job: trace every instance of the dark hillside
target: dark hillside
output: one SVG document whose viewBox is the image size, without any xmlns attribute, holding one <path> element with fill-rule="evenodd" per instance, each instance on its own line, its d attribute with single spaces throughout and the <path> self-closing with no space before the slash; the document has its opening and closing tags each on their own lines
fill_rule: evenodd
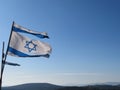
<svg viewBox="0 0 120 90">
<path fill-rule="evenodd" d="M 113 85 L 115 86 L 111 85 L 98 85 L 84 86 L 79 87 L 77 86 L 63 86 L 65 87 L 61 86 L 55 85 L 47 83 L 31 83 L 29 84 L 25 84 L 13 86 L 7 87 L 3 87 L 2 90 L 120 90 L 120 85 Z"/>
<path fill-rule="evenodd" d="M 25 84 L 14 86 L 7 87 L 3 87 L 3 89 L 1 90 L 56 90 L 62 87 L 63 86 L 52 85 L 54 84 L 42 83 L 31 83 L 29 84 Z"/>
</svg>

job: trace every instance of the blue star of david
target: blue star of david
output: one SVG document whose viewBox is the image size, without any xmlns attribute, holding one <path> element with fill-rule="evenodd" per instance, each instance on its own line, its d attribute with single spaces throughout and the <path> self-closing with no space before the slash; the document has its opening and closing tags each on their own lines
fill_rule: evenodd
<svg viewBox="0 0 120 90">
<path fill-rule="evenodd" d="M 36 46 L 38 46 L 31 41 L 26 41 L 26 45 L 23 47 L 27 48 L 29 52 L 34 51 L 32 50 L 36 51 Z"/>
</svg>

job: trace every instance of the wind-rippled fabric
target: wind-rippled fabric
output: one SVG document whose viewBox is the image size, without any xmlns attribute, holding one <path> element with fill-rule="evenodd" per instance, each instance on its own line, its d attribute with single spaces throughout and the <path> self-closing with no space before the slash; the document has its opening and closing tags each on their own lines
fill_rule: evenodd
<svg viewBox="0 0 120 90">
<path fill-rule="evenodd" d="M 11 37 L 10 42 L 8 49 L 8 55 L 22 57 L 41 57 L 39 56 L 49 57 L 49 55 L 52 49 L 50 45 L 46 43 L 39 40 L 34 40 L 25 36 L 21 35 L 20 32 L 17 31 L 13 28 Z M 29 31 L 32 36 L 34 32 L 35 33 L 34 36 L 35 34 L 40 36 L 41 35 L 42 37 L 40 38 L 45 38 L 43 37 L 48 35 L 46 33 L 45 35 L 43 34 L 38 33 L 38 35 L 37 32 L 26 30 L 28 29 L 25 29 L 25 33 L 29 33 Z M 22 27 L 18 27 L 16 26 L 15 27 L 19 29 L 16 29 L 20 31 Z M 23 28 L 22 31 L 24 32 Z M 12 26 L 14 27 L 14 25 Z"/>
</svg>

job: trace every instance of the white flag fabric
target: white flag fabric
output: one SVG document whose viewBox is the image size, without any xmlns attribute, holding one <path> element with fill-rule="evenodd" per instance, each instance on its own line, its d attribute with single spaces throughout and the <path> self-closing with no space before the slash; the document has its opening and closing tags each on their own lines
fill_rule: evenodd
<svg viewBox="0 0 120 90">
<path fill-rule="evenodd" d="M 38 32 L 31 30 L 25 28 L 15 23 L 14 23 L 12 27 L 12 30 L 16 32 L 25 33 L 31 34 L 36 36 L 40 38 L 49 38 L 47 33 L 45 32 Z"/>
<path fill-rule="evenodd" d="M 33 40 L 18 33 L 19 32 L 12 31 L 11 39 L 10 42 L 8 51 L 8 55 L 16 56 L 21 57 L 41 57 L 39 56 L 49 57 L 49 55 L 51 51 L 51 49 L 52 49 L 50 45 L 44 42 L 42 42 L 39 40 Z"/>
<path fill-rule="evenodd" d="M 9 45 L 8 50 L 8 55 L 22 57 L 41 57 L 39 56 L 49 57 L 49 53 L 50 54 L 52 49 L 50 45 L 46 43 L 39 40 L 34 40 L 30 38 L 24 36 L 20 34 L 19 30 L 20 32 L 20 30 L 23 31 L 23 28 L 21 27 L 17 27 L 16 25 L 18 24 L 13 25 L 15 24 L 13 24 L 12 32 Z M 28 33 L 30 32 L 31 35 L 36 34 L 40 36 L 44 36 L 44 35 L 40 33 L 39 34 L 35 32 L 27 30 L 26 28 L 24 31 Z M 19 29 L 18 33 L 15 29 L 14 31 L 14 27 L 16 27 Z M 46 37 L 42 37 L 44 38 Z"/>
</svg>

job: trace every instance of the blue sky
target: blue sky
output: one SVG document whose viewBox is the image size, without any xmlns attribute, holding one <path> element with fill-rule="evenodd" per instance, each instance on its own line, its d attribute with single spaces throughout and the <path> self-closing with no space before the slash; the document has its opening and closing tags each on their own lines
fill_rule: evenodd
<svg viewBox="0 0 120 90">
<path fill-rule="evenodd" d="M 5 51 L 7 46 L 7 45 L 12 23 L 14 21 L 19 24 L 29 29 L 42 32 L 43 31 L 47 32 L 51 38 L 41 40 L 49 43 L 52 47 L 52 51 L 51 55 L 49 59 L 43 57 L 35 58 L 17 58 L 9 56 L 7 57 L 7 61 L 13 62 L 21 64 L 21 67 L 16 67 L 6 66 L 5 68 L 3 80 L 3 86 L 13 85 L 25 83 L 40 82 L 42 83 L 45 82 L 61 85 L 72 85 L 96 83 L 109 82 L 120 82 L 120 71 L 119 73 L 120 65 L 120 0 L 14 0 L 10 1 L 6 0 L 0 0 L 0 50 L 2 50 L 2 42 L 5 41 Z"/>
</svg>

